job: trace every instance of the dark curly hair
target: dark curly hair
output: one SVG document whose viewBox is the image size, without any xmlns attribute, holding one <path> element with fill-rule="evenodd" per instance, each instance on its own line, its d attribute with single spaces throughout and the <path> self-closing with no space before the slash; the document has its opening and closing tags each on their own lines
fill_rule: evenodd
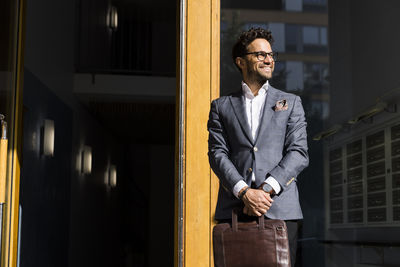
<svg viewBox="0 0 400 267">
<path fill-rule="evenodd" d="M 238 68 L 240 72 L 242 70 L 237 66 L 235 61 L 237 57 L 240 57 L 247 53 L 247 46 L 256 39 L 260 38 L 266 40 L 272 45 L 274 41 L 271 31 L 261 28 L 250 28 L 250 29 L 246 31 L 241 33 L 241 34 L 234 45 L 232 49 L 232 57 L 233 61 L 237 68 Z"/>
</svg>

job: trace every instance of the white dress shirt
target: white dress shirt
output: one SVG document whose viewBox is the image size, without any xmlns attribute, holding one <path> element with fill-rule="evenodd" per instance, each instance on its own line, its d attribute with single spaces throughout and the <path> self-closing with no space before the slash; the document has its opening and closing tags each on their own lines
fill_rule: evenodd
<svg viewBox="0 0 400 267">
<path fill-rule="evenodd" d="M 242 87 L 243 95 L 245 102 L 245 106 L 248 124 L 249 124 L 253 140 L 255 140 L 256 136 L 257 130 L 259 126 L 265 102 L 267 92 L 269 85 L 268 81 L 260 88 L 257 95 L 255 97 L 250 89 L 247 84 L 242 81 Z M 277 195 L 280 192 L 281 188 L 279 184 L 276 179 L 270 176 L 264 181 L 271 185 Z M 236 197 L 239 197 L 238 194 L 244 187 L 249 186 L 242 179 L 233 187 L 233 192 Z M 252 171 L 252 181 L 255 182 L 255 175 Z"/>
</svg>

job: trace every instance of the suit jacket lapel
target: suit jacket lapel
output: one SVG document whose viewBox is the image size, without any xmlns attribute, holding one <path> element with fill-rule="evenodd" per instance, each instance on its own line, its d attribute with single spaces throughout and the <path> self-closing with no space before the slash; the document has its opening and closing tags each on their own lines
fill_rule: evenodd
<svg viewBox="0 0 400 267">
<path fill-rule="evenodd" d="M 234 94 L 230 96 L 230 100 L 235 114 L 242 128 L 242 129 L 246 136 L 253 145 L 254 141 L 251 134 L 250 127 L 248 123 L 245 109 L 245 105 L 242 93 L 240 92 Z"/>
<path fill-rule="evenodd" d="M 276 90 L 272 87 L 270 86 L 267 91 L 266 100 L 264 101 L 266 101 L 264 105 L 262 117 L 261 117 L 259 126 L 257 131 L 255 144 L 256 144 L 258 140 L 260 135 L 269 127 L 271 119 L 275 111 L 274 112 L 274 107 L 278 99 L 279 95 Z"/>
</svg>

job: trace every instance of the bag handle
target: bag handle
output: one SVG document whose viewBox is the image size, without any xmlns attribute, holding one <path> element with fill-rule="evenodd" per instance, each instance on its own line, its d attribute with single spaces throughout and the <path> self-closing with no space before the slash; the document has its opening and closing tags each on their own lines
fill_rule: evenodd
<svg viewBox="0 0 400 267">
<path fill-rule="evenodd" d="M 238 215 L 242 209 L 237 207 L 232 209 L 232 228 L 234 232 L 237 232 L 238 230 Z M 259 229 L 259 230 L 263 230 L 265 228 L 264 225 L 264 215 L 262 215 L 258 217 L 257 218 Z"/>
</svg>

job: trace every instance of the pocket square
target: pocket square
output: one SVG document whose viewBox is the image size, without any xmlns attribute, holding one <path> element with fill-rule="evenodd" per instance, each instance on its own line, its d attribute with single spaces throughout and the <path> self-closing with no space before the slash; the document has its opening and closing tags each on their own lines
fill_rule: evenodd
<svg viewBox="0 0 400 267">
<path fill-rule="evenodd" d="M 286 99 L 281 100 L 277 101 L 275 106 L 274 109 L 276 111 L 284 111 L 288 109 L 288 104 Z"/>
</svg>

